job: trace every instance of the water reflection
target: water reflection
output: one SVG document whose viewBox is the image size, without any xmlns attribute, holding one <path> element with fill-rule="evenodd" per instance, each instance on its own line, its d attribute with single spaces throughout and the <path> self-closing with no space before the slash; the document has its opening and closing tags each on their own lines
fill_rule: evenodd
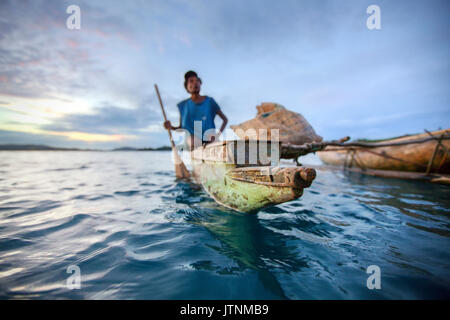
<svg viewBox="0 0 450 320">
<path fill-rule="evenodd" d="M 237 266 L 218 265 L 210 261 L 198 261 L 190 266 L 194 269 L 212 271 L 222 275 L 230 275 L 243 272 L 248 269 L 256 271 L 259 279 L 265 288 L 277 297 L 287 299 L 283 290 L 275 275 L 276 272 L 290 273 L 299 271 L 307 266 L 306 261 L 299 258 L 292 248 L 286 245 L 287 237 L 269 230 L 261 224 L 256 214 L 248 214 L 236 212 L 220 206 L 207 197 L 202 202 L 192 203 L 192 199 L 203 198 L 204 192 L 197 188 L 193 191 L 187 190 L 188 185 L 183 185 L 185 192 L 177 198 L 177 202 L 182 202 L 191 206 L 195 209 L 187 211 L 185 217 L 186 222 L 204 227 L 220 242 L 220 246 L 207 244 L 208 247 L 229 258 L 236 262 Z M 196 206 L 201 208 L 195 210 Z"/>
<path fill-rule="evenodd" d="M 434 184 L 427 182 L 396 179 L 389 179 L 370 176 L 352 172 L 345 172 L 345 176 L 352 185 L 352 191 L 347 193 L 351 195 L 358 201 L 381 213 L 385 211 L 384 208 L 394 209 L 412 219 L 405 222 L 408 226 L 449 238 L 450 235 L 448 219 L 450 211 L 450 188 L 444 185 Z M 426 224 L 432 223 L 432 227 Z"/>
</svg>

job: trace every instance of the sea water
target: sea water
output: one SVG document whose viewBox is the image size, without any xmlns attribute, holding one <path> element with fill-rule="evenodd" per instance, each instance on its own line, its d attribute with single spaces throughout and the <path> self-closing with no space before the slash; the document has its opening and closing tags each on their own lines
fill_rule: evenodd
<svg viewBox="0 0 450 320">
<path fill-rule="evenodd" d="M 175 180 L 171 152 L 0 151 L 0 299 L 301 299 L 421 299 L 450 298 L 450 187 L 430 183 L 377 178 L 338 170 L 318 169 L 316 179 L 300 199 L 262 210 L 256 214 L 241 214 L 217 205 L 197 184 Z M 371 286 L 373 276 L 378 276 L 379 288 Z M 372 274 L 370 266 L 379 267 L 379 274 Z"/>
</svg>

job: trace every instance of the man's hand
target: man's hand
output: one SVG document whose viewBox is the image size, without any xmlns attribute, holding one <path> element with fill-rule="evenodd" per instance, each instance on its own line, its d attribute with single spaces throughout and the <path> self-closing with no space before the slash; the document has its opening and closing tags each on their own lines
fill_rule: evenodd
<svg viewBox="0 0 450 320">
<path fill-rule="evenodd" d="M 170 121 L 168 120 L 163 123 L 165 124 L 163 124 L 165 129 L 169 130 L 173 130 L 173 126 L 172 126 Z"/>
<path fill-rule="evenodd" d="M 219 138 L 221 134 L 220 130 L 219 132 L 217 132 L 213 134 L 209 134 L 207 137 L 207 142 L 206 142 L 207 144 L 215 142 L 220 140 L 219 139 Z"/>
</svg>

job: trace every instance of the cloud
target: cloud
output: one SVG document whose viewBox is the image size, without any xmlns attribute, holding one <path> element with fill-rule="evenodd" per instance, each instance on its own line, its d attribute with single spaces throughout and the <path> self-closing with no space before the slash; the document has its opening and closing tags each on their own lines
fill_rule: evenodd
<svg viewBox="0 0 450 320">
<path fill-rule="evenodd" d="M 108 11 L 93 6 L 84 2 L 80 3 L 84 23 L 80 31 L 67 30 L 65 23 L 68 16 L 66 9 L 68 5 L 74 4 L 70 1 L 35 1 L 31 2 L 7 1 L 2 4 L 0 12 L 0 71 L 1 79 L 0 94 L 28 98 L 51 98 L 60 95 L 90 96 L 95 89 L 104 91 L 110 77 L 108 63 L 104 63 L 104 56 L 102 51 L 94 51 L 92 43 L 100 36 L 113 36 L 128 42 L 133 38 L 132 28 L 120 16 L 111 16 Z"/>
<path fill-rule="evenodd" d="M 114 139 L 112 135 L 101 137 L 97 140 L 92 140 L 94 137 L 75 132 L 67 135 L 63 132 L 58 133 L 32 133 L 9 130 L 0 130 L 0 144 L 30 144 L 69 148 L 88 148 L 109 149 L 121 146 L 129 146 L 138 148 L 147 147 L 159 147 L 165 145 L 169 145 L 169 141 L 166 133 L 157 133 L 153 132 L 149 133 L 144 133 L 139 136 L 133 137 L 123 137 L 120 139 Z"/>
<path fill-rule="evenodd" d="M 51 131 L 78 131 L 91 133 L 114 134 L 123 134 L 136 133 L 137 130 L 147 128 L 151 124 L 161 119 L 161 116 L 155 114 L 149 106 L 141 106 L 134 109 L 128 109 L 119 107 L 112 105 L 104 105 L 97 109 L 91 114 L 69 114 L 57 119 L 54 123 L 42 126 L 41 129 Z"/>
<path fill-rule="evenodd" d="M 169 118 L 178 122 L 178 114 L 175 104 L 187 96 L 182 86 L 183 73 L 191 68 L 198 71 L 204 82 L 203 93 L 214 96 L 232 123 L 239 123 L 255 115 L 254 106 L 263 101 L 276 101 L 303 114 L 326 137 L 335 138 L 349 134 L 376 134 L 401 130 L 409 132 L 449 122 L 449 113 L 438 111 L 448 107 L 450 97 L 446 85 L 450 73 L 448 32 L 450 24 L 446 14 L 450 6 L 448 1 L 380 1 L 382 13 L 382 30 L 369 32 L 365 25 L 367 7 L 372 1 L 286 0 L 280 2 L 253 0 L 135 1 L 131 2 L 105 1 L 5 1 L 0 1 L 0 99 L 13 108 L 23 105 L 30 106 L 39 99 L 39 108 L 49 108 L 65 116 L 41 128 L 59 133 L 80 132 L 95 134 L 123 134 L 134 138 L 133 143 L 159 143 L 165 133 L 159 131 L 162 120 L 152 84 L 158 81 Z M 82 15 L 82 29 L 77 32 L 65 28 L 66 8 L 69 4 L 80 4 Z M 410 112 L 407 121 L 401 116 Z M 81 113 L 77 107 L 89 110 Z"/>
</svg>

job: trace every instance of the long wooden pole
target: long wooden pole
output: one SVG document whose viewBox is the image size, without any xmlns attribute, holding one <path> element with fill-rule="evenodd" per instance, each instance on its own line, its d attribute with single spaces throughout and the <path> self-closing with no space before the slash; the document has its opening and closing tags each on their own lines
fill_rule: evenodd
<svg viewBox="0 0 450 320">
<path fill-rule="evenodd" d="M 172 134 L 170 129 L 167 129 L 168 131 L 174 157 L 175 165 L 175 174 L 177 178 L 181 178 L 186 179 L 190 177 L 190 174 L 179 155 L 173 140 Z M 160 95 L 157 84 L 154 84 L 155 88 L 161 108 L 165 122 L 167 119 L 166 115 Z"/>
<path fill-rule="evenodd" d="M 317 151 L 336 151 L 333 149 L 322 150 L 327 146 L 348 147 L 375 148 L 391 146 L 398 146 L 412 144 L 416 144 L 425 142 L 433 140 L 450 140 L 450 136 L 446 131 L 446 135 L 442 135 L 441 137 L 436 137 L 434 136 L 426 138 L 409 140 L 404 141 L 371 143 L 352 142 L 344 143 L 351 138 L 346 137 L 336 141 L 329 141 L 306 143 L 302 145 L 284 144 L 281 145 L 282 153 L 289 156 L 289 158 L 293 158 Z"/>
</svg>

